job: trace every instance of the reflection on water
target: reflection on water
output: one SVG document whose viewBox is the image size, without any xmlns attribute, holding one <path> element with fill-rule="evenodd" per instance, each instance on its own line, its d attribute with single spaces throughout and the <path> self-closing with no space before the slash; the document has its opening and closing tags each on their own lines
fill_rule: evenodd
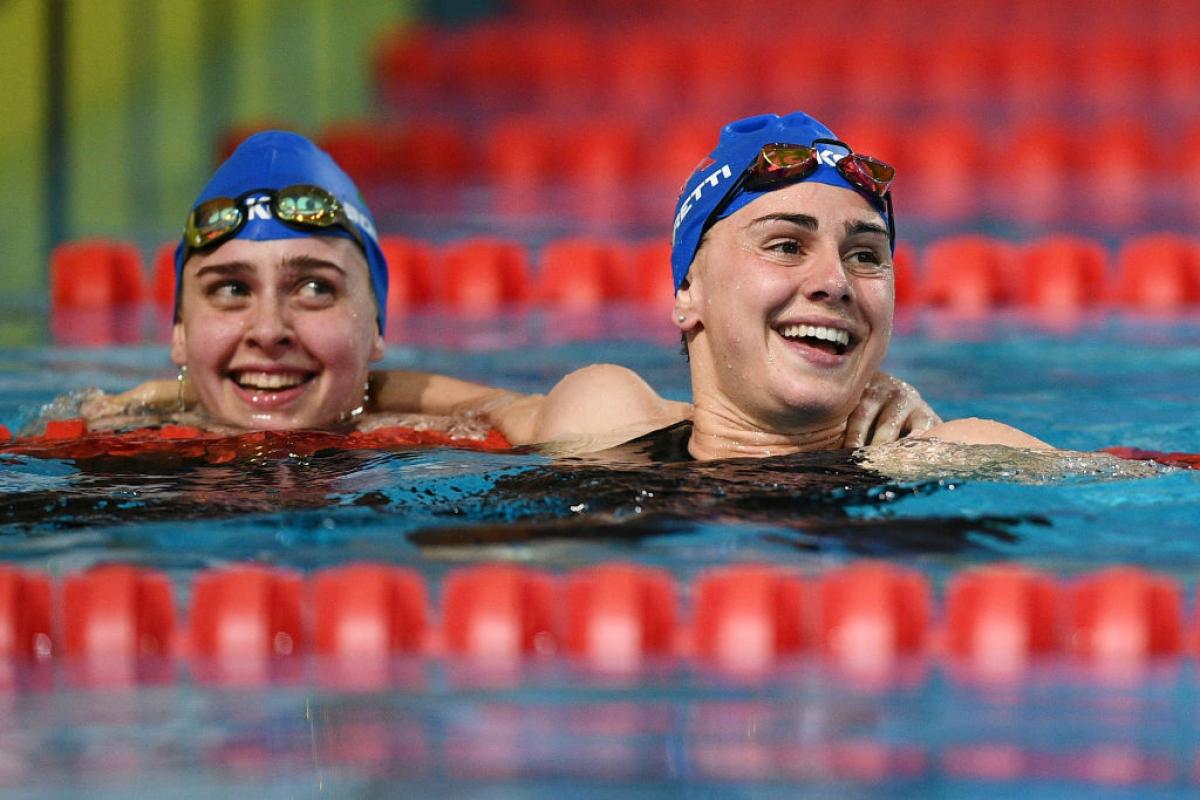
<svg viewBox="0 0 1200 800">
<path fill-rule="evenodd" d="M 486 544 L 520 544 L 553 539 L 631 541 L 692 531 L 701 524 L 762 530 L 763 540 L 802 550 L 819 550 L 831 544 L 855 552 L 955 552 L 979 547 L 981 542 L 1012 542 L 1012 526 L 1022 522 L 1046 524 L 1041 517 L 1011 515 L 893 518 L 885 510 L 904 499 L 939 491 L 945 482 L 899 483 L 865 467 L 850 453 L 809 453 L 755 460 L 665 464 L 606 464 L 570 459 L 554 461 L 532 454 L 466 454 L 456 450 L 428 449 L 376 452 L 323 449 L 304 455 L 286 455 L 287 447 L 274 447 L 272 453 L 213 464 L 200 457 L 160 452 L 137 456 L 102 456 L 61 460 L 5 455 L 0 520 L 11 531 L 41 532 L 107 526 L 142 526 L 322 510 L 337 517 L 355 509 L 375 514 L 377 527 L 407 535 L 411 543 L 427 549 Z"/>
</svg>

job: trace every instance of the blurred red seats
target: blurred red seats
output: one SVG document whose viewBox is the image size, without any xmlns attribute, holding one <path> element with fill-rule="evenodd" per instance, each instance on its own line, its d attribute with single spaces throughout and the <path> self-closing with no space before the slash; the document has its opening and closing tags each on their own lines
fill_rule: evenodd
<svg viewBox="0 0 1200 800">
<path fill-rule="evenodd" d="M 540 302 L 574 308 L 595 308 L 609 302 L 624 299 L 629 295 L 629 252 L 623 244 L 585 239 L 561 239 L 547 244 L 542 250 L 536 295 Z"/>
<path fill-rule="evenodd" d="M 906 199 L 905 213 L 940 221 L 955 221 L 971 218 L 983 210 L 991 188 L 987 175 L 984 148 L 978 130 L 967 120 L 957 117 L 940 117 L 917 124 L 910 132 L 910 146 L 906 148 L 903 170 L 898 168 L 896 183 Z"/>
<path fill-rule="evenodd" d="M 1023 305 L 1045 311 L 1076 310 L 1099 303 L 1105 298 L 1107 285 L 1107 256 L 1103 247 L 1095 241 L 1069 236 L 1050 236 L 1035 242 L 1024 249 L 1018 260 L 1019 285 L 1017 299 Z"/>
<path fill-rule="evenodd" d="M 997 167 L 994 173 L 999 188 L 1008 201 L 1007 212 L 1017 219 L 1028 223 L 1045 224 L 1061 223 L 1075 195 L 1071 190 L 1068 178 L 1078 174 L 1078 166 L 1073 155 L 1073 143 L 1063 127 L 1056 122 L 1043 120 L 1026 123 L 1014 132 L 995 159 Z"/>
<path fill-rule="evenodd" d="M 448 246 L 441 254 L 440 267 L 443 300 L 456 308 L 474 313 L 495 313 L 507 305 L 522 303 L 530 299 L 529 270 L 526 252 L 523 246 L 515 242 L 493 239 L 478 238 L 458 241 Z"/>
<path fill-rule="evenodd" d="M 1112 300 L 1130 307 L 1154 311 L 1169 311 L 1200 303 L 1200 241 L 1172 234 L 1151 234 L 1129 239 L 1119 251 Z"/>
<path fill-rule="evenodd" d="M 386 307 L 388 315 L 401 314 L 410 309 L 435 302 L 437 298 L 437 288 L 434 284 L 432 263 L 434 258 L 432 249 L 428 243 L 392 235 L 380 236 L 379 244 L 388 265 L 389 283 Z"/>
<path fill-rule="evenodd" d="M 998 240 L 982 236 L 967 235 L 942 239 L 929 246 L 925 252 L 923 285 L 920 294 L 922 302 L 931 305 L 947 307 L 955 311 L 973 314 L 986 312 L 995 306 L 1011 302 L 1015 268 L 1011 246 Z"/>
<path fill-rule="evenodd" d="M 131 243 L 97 238 L 64 243 L 54 248 L 50 261 L 51 305 L 58 310 L 101 309 L 141 303 L 145 294 L 145 283 L 140 252 Z"/>
<path fill-rule="evenodd" d="M 402 129 L 395 124 L 369 121 L 346 121 L 332 125 L 324 130 L 317 139 L 317 144 L 329 154 L 357 184 L 365 186 L 395 180 L 400 176 L 403 159 L 402 148 Z"/>
</svg>

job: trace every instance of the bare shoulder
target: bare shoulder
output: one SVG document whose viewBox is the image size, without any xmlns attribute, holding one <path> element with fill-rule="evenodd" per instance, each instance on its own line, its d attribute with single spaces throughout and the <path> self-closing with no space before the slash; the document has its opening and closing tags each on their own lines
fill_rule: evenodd
<svg viewBox="0 0 1200 800">
<path fill-rule="evenodd" d="M 1047 450 L 1055 449 L 1050 445 L 1011 426 L 992 420 L 973 418 L 964 418 L 941 423 L 927 430 L 914 434 L 909 438 L 935 438 L 944 441 L 963 444 L 1000 445 L 1019 448 Z"/>
<path fill-rule="evenodd" d="M 556 441 L 575 438 L 602 436 L 606 439 L 627 434 L 631 438 L 658 427 L 685 419 L 690 413 L 690 405 L 664 399 L 637 373 L 625 367 L 612 364 L 595 364 L 577 370 L 563 377 L 544 398 L 533 435 L 536 441 Z"/>
</svg>

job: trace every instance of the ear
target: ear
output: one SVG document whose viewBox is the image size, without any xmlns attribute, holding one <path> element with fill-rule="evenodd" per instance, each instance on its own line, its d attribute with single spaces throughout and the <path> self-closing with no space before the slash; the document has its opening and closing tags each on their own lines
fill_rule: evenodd
<svg viewBox="0 0 1200 800">
<path fill-rule="evenodd" d="M 182 322 L 176 322 L 173 327 L 172 334 L 170 356 L 173 362 L 179 366 L 185 366 L 187 361 L 186 331 Z"/>
<path fill-rule="evenodd" d="M 691 331 L 701 324 L 699 317 L 699 294 L 693 285 L 690 274 L 682 281 L 676 293 L 672 313 L 672 323 L 685 333 Z"/>
<path fill-rule="evenodd" d="M 386 347 L 383 335 L 377 327 L 372 340 L 370 351 L 368 358 L 369 362 L 376 362 L 380 360 L 384 357 Z"/>
</svg>

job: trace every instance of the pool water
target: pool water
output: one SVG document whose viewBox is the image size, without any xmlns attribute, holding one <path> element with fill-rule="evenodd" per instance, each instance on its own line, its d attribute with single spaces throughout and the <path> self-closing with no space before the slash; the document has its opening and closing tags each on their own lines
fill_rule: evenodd
<svg viewBox="0 0 1200 800">
<path fill-rule="evenodd" d="M 265 796 L 478 794 L 632 796 L 677 790 L 697 796 L 889 793 L 898 796 L 1050 796 L 1080 785 L 1098 795 L 1191 796 L 1196 788 L 1196 675 L 1188 662 L 1122 685 L 1098 684 L 1063 664 L 1045 665 L 1035 679 L 999 691 L 961 684 L 925 664 L 910 681 L 885 688 L 857 686 L 806 662 L 747 685 L 677 664 L 616 681 L 580 674 L 566 662 L 532 669 L 500 685 L 463 679 L 452 664 L 410 664 L 420 677 L 361 694 L 306 683 L 233 691 L 182 683 L 101 693 L 86 690 L 1 694 L 0 784 L 32 798 L 86 786 L 91 797 L 149 791 L 168 796 L 254 791 Z M 821 475 L 820 460 L 752 468 L 616 469 L 535 455 L 434 449 L 396 452 L 352 452 L 215 465 L 151 460 L 78 462 L 6 456 L 0 459 L 0 544 L 3 560 L 60 575 L 114 560 L 152 566 L 169 575 L 183 599 L 198 570 L 244 559 L 306 571 L 365 559 L 416 567 L 432 585 L 463 564 L 503 560 L 561 572 L 615 558 L 665 568 L 683 585 L 713 566 L 741 562 L 785 563 L 815 573 L 869 554 L 920 571 L 938 591 L 954 573 L 981 563 L 1016 562 L 1066 577 L 1122 563 L 1145 567 L 1177 578 L 1191 595 L 1200 571 L 1200 471 L 1165 470 L 1151 478 L 1113 480 L 1084 473 L 1029 483 L 950 474 L 844 492 L 836 481 L 790 480 L 787 472 Z M 1200 320 L 1095 316 L 1063 323 L 1002 314 L 972 320 L 924 313 L 900 318 L 887 369 L 915 384 L 944 417 L 995 417 L 1063 448 L 1088 451 L 1118 445 L 1169 451 L 1200 452 Z M 643 311 L 613 309 L 572 323 L 576 332 L 620 332 L 573 341 L 559 321 L 536 314 L 489 320 L 428 316 L 399 324 L 385 366 L 436 371 L 526 391 L 543 391 L 568 370 L 600 360 L 630 365 L 669 398 L 688 398 L 687 368 L 670 334 L 648 325 Z M 0 422 L 15 430 L 34 425 L 42 406 L 61 394 L 94 386 L 110 391 L 171 373 L 164 346 L 100 349 L 33 348 L 0 352 Z"/>
</svg>

